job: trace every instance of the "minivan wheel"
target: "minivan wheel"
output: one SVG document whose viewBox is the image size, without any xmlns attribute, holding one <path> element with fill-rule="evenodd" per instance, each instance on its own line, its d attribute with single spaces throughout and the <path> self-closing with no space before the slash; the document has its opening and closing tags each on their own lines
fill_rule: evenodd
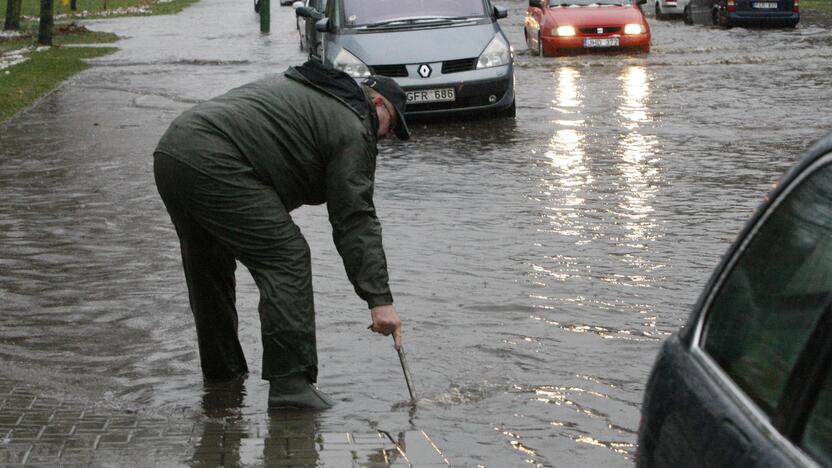
<svg viewBox="0 0 832 468">
<path fill-rule="evenodd" d="M 516 117 L 516 100 L 512 101 L 511 105 L 505 109 L 500 112 L 500 117 L 512 118 Z"/>
</svg>

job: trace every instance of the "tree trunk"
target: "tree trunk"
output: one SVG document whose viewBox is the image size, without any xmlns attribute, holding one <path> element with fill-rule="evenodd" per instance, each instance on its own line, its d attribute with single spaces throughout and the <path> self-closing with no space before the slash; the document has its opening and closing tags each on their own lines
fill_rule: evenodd
<svg viewBox="0 0 832 468">
<path fill-rule="evenodd" d="M 40 16 L 38 40 L 38 45 L 50 46 L 52 45 L 53 25 L 54 18 L 53 17 L 53 0 L 40 0 Z"/>
<path fill-rule="evenodd" d="M 5 19 L 4 26 L 4 30 L 20 30 L 20 19 L 21 11 L 22 3 L 21 5 L 22 0 L 7 0 L 6 14 Z"/>
</svg>

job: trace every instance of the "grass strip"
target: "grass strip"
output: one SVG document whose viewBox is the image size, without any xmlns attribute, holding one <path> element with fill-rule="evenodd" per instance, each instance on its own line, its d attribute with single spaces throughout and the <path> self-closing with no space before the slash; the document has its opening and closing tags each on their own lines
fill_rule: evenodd
<svg viewBox="0 0 832 468">
<path fill-rule="evenodd" d="M 55 0 L 54 5 L 54 13 L 56 20 L 70 20 L 84 18 L 88 19 L 93 18 L 119 16 L 134 16 L 168 14 L 176 13 L 198 0 L 77 0 L 76 10 L 72 12 L 69 0 Z M 23 17 L 37 19 L 40 14 L 40 0 L 22 0 L 21 8 Z M 6 0 L 1 0 L 0 5 L 0 18 L 4 19 Z"/>
<path fill-rule="evenodd" d="M 0 122 L 7 120 L 15 114 L 29 106 L 41 97 L 55 89 L 60 83 L 90 66 L 83 60 L 105 55 L 114 52 L 117 48 L 105 47 L 53 47 L 46 50 L 31 53 L 27 61 L 10 67 L 0 71 Z"/>
<path fill-rule="evenodd" d="M 24 55 L 28 57 L 28 61 L 0 69 L 0 124 L 57 87 L 60 83 L 88 67 L 83 59 L 105 55 L 117 50 L 113 48 L 88 48 L 60 47 L 69 44 L 100 43 L 113 42 L 119 39 L 114 34 L 90 32 L 82 26 L 77 26 L 72 20 L 119 16 L 140 16 L 176 13 L 199 0 L 77 0 L 76 11 L 70 10 L 70 0 L 58 0 L 54 2 L 55 25 L 52 49 L 40 52 L 33 52 L 33 45 L 36 41 L 40 4 L 39 0 L 22 0 L 22 12 L 20 34 L 14 37 L 0 37 L 0 65 L 3 54 L 25 48 Z M 0 24 L 4 23 L 6 0 L 0 0 Z"/>
<path fill-rule="evenodd" d="M 88 31 L 85 27 L 76 25 L 74 23 L 67 25 L 56 25 L 53 40 L 53 45 L 58 46 L 70 44 L 87 44 L 110 43 L 119 40 L 118 36 L 112 33 Z M 4 39 L 0 40 L 0 54 L 14 50 L 36 45 L 37 37 L 37 25 L 24 24 L 20 30 L 21 36 L 10 39 Z"/>
<path fill-rule="evenodd" d="M 801 0 L 800 5 L 801 9 L 809 9 L 827 12 L 832 14 L 832 1 L 828 0 Z"/>
</svg>

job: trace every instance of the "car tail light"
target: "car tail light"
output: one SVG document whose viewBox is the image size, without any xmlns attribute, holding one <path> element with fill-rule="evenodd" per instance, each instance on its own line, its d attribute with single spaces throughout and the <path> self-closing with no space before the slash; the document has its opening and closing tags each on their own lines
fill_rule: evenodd
<svg viewBox="0 0 832 468">
<path fill-rule="evenodd" d="M 794 0 L 793 5 L 793 12 L 798 13 L 799 13 L 799 0 Z"/>
<path fill-rule="evenodd" d="M 730 12 L 735 12 L 736 10 L 736 0 L 727 0 L 727 11 Z"/>
</svg>

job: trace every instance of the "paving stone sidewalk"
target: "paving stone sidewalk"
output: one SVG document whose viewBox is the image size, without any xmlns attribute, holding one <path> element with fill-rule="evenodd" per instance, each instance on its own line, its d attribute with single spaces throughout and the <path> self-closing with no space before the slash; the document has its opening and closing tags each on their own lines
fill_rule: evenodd
<svg viewBox="0 0 832 468">
<path fill-rule="evenodd" d="M 448 467 L 450 463 L 424 432 L 416 431 L 397 434 L 317 433 L 307 414 L 293 413 L 274 415 L 258 423 L 237 416 L 209 418 L 186 409 L 170 412 L 164 416 L 143 414 L 126 410 L 106 409 L 75 401 L 64 401 L 40 395 L 30 387 L 0 382 L 0 467 L 235 467 L 239 466 L 292 467 Z"/>
</svg>

